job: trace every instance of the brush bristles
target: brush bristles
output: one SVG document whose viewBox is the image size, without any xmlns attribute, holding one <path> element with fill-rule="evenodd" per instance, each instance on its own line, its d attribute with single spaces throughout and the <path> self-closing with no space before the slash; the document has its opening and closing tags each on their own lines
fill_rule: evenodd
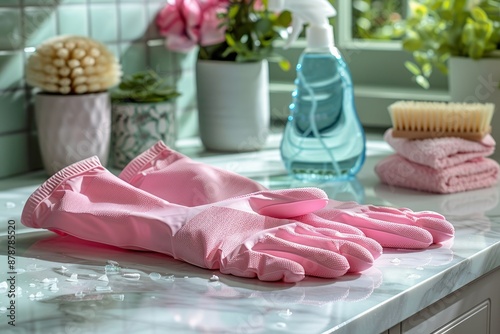
<svg viewBox="0 0 500 334">
<path fill-rule="evenodd" d="M 104 44 L 84 36 L 57 36 L 42 43 L 28 59 L 26 67 L 26 80 L 29 85 L 39 88 L 46 92 L 62 94 L 80 94 L 104 91 L 118 84 L 121 77 L 121 67 L 117 59 L 107 48 Z"/>
<path fill-rule="evenodd" d="M 398 101 L 389 106 L 389 111 L 393 127 L 393 130 L 399 131 L 437 133 L 454 135 L 463 134 L 487 134 L 490 130 L 490 125 L 494 111 L 494 104 L 490 103 L 455 103 L 408 101 Z"/>
</svg>

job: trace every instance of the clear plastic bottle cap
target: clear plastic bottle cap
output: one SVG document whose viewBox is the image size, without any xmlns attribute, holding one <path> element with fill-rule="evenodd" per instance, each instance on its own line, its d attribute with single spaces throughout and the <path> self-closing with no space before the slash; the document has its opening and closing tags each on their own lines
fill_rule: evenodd
<svg viewBox="0 0 500 334">
<path fill-rule="evenodd" d="M 333 46 L 334 44 L 333 25 L 324 25 L 320 26 L 316 25 L 309 25 L 306 29 L 306 34 L 307 46 L 310 48 L 323 48 Z"/>
</svg>

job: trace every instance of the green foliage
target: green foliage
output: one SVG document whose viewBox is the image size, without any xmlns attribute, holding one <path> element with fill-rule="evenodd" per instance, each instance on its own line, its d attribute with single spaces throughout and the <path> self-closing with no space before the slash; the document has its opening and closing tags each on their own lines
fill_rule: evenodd
<svg viewBox="0 0 500 334">
<path fill-rule="evenodd" d="M 263 1 L 264 8 L 254 8 L 255 0 L 229 0 L 228 12 L 222 14 L 224 23 L 226 27 L 226 37 L 225 41 L 219 44 L 205 47 L 200 47 L 199 56 L 200 59 L 220 60 L 242 62 L 257 61 L 265 59 L 278 63 L 282 69 L 287 70 L 290 68 L 289 62 L 279 54 L 274 51 L 273 42 L 281 37 L 281 33 L 291 24 L 291 14 L 287 11 L 276 14 L 267 10 L 267 1 Z"/>
<path fill-rule="evenodd" d="M 474 1 L 462 0 L 419 0 L 410 3 L 411 14 L 406 21 L 406 32 L 403 42 L 403 49 L 412 52 L 415 63 L 405 64 L 420 85 L 425 88 L 429 87 L 428 79 L 434 67 L 447 75 L 447 62 L 450 56 L 460 56 L 478 59 L 485 57 L 491 52 L 499 48 L 500 44 L 500 0 L 478 0 Z"/>
<path fill-rule="evenodd" d="M 353 8 L 354 23 L 353 28 L 353 37 L 358 39 L 373 40 L 391 40 L 401 38 L 404 34 L 404 23 L 401 15 L 402 11 L 402 0 L 354 0 L 352 4 Z"/>
<path fill-rule="evenodd" d="M 113 101 L 122 102 L 151 103 L 164 102 L 174 98 L 180 95 L 174 88 L 165 84 L 165 81 L 155 72 L 151 70 L 147 71 L 139 72 L 123 78 L 117 89 L 111 92 L 111 97 Z"/>
</svg>

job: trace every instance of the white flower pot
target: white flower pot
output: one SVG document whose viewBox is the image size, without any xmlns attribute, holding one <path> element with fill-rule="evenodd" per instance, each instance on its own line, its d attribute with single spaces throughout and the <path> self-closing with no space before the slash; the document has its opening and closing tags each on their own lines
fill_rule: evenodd
<svg viewBox="0 0 500 334">
<path fill-rule="evenodd" d="M 450 95 L 452 102 L 494 103 L 496 107 L 492 122 L 492 136 L 500 147 L 500 89 L 499 87 L 500 77 L 500 57 L 490 58 L 485 58 L 478 60 L 462 57 L 451 57 L 448 64 L 449 70 L 448 74 Z M 500 148 L 498 146 L 492 158 L 500 162 Z"/>
<path fill-rule="evenodd" d="M 196 68 L 197 103 L 198 107 L 199 127 L 200 138 L 207 149 L 221 151 L 253 151 L 261 149 L 265 143 L 269 132 L 270 118 L 269 87 L 268 65 L 267 61 L 240 63 L 225 61 L 218 61 L 198 60 Z"/>
<path fill-rule="evenodd" d="M 45 171 L 50 175 L 73 163 L 92 156 L 97 155 L 103 165 L 107 164 L 110 145 L 111 121 L 111 107 L 108 92 L 94 94 L 70 95 L 56 95 L 40 93 L 35 96 L 35 116 L 40 148 Z"/>
<path fill-rule="evenodd" d="M 169 102 L 157 103 L 112 103 L 112 115 L 113 121 L 112 126 L 113 166 L 119 168 L 123 168 L 135 157 L 152 146 L 161 139 L 168 147 L 174 148 L 176 137 L 175 112 L 174 104 Z"/>
</svg>

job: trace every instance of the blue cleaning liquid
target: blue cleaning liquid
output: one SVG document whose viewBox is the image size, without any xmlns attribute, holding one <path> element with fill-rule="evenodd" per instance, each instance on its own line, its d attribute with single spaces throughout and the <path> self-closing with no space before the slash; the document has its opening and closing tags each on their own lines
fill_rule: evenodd
<svg viewBox="0 0 500 334">
<path fill-rule="evenodd" d="M 364 162 L 366 149 L 364 132 L 355 109 L 351 76 L 347 65 L 336 48 L 328 48 L 327 52 L 305 52 L 301 55 L 297 67 L 296 89 L 292 94 L 293 102 L 290 106 L 290 112 L 280 147 L 282 159 L 288 172 L 296 178 L 304 180 L 348 180 L 353 178 L 360 170 Z"/>
</svg>

